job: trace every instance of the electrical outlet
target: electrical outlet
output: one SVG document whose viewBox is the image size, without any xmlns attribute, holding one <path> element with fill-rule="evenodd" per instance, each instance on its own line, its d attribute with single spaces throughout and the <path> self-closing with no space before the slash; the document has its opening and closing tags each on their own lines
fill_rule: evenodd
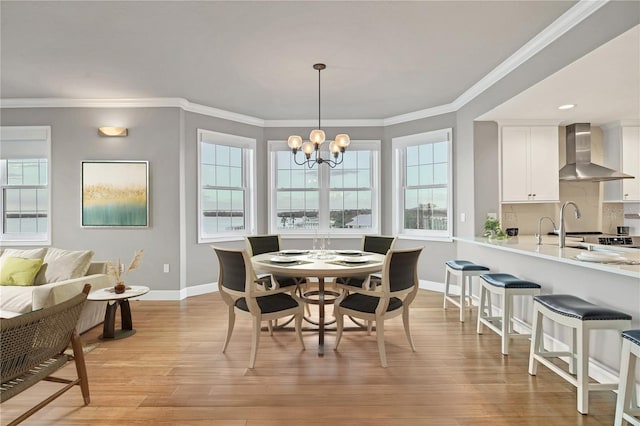
<svg viewBox="0 0 640 426">
<path fill-rule="evenodd" d="M 169 273 L 170 269 L 170 265 L 167 263 L 166 262 L 163 266 L 163 272 L 165 273 Z"/>
<path fill-rule="evenodd" d="M 466 215 L 465 213 L 461 213 L 460 216 L 460 222 L 463 222 L 463 224 L 466 220 Z"/>
</svg>

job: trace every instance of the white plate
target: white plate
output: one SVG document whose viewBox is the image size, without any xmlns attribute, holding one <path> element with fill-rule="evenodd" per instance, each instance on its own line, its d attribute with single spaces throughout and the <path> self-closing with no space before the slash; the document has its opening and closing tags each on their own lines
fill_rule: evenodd
<svg viewBox="0 0 640 426">
<path fill-rule="evenodd" d="M 618 261 L 625 260 L 621 255 L 617 253 L 601 252 L 584 252 L 586 253 L 581 253 L 576 256 L 577 260 L 596 262 L 603 262 Z"/>
<path fill-rule="evenodd" d="M 343 255 L 357 255 L 361 254 L 361 251 L 359 250 L 337 250 L 336 253 Z"/>
<path fill-rule="evenodd" d="M 281 257 L 277 256 L 279 257 L 272 257 L 270 260 L 271 262 L 276 263 L 292 263 L 297 262 L 297 260 L 289 257 Z"/>
<path fill-rule="evenodd" d="M 281 249 L 280 254 L 285 255 L 301 255 L 309 252 L 307 251 L 309 250 L 290 249 L 286 250 L 282 250 Z"/>
<path fill-rule="evenodd" d="M 353 264 L 359 264 L 366 263 L 367 261 L 367 259 L 361 258 L 343 258 L 342 261 L 346 263 Z"/>
</svg>

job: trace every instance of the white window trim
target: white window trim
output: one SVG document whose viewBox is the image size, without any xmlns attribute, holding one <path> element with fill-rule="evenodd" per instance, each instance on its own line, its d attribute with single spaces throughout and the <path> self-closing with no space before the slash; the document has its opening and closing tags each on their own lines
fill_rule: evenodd
<svg viewBox="0 0 640 426">
<path fill-rule="evenodd" d="M 254 234 L 257 227 L 256 207 L 257 203 L 256 182 L 256 139 L 236 135 L 228 134 L 202 129 L 197 129 L 197 213 L 198 217 L 197 224 L 198 243 L 203 244 L 215 242 L 234 241 L 243 239 L 245 235 L 249 235 Z M 217 233 L 213 236 L 203 236 L 201 232 L 203 219 L 201 201 L 201 191 L 202 187 L 201 176 L 201 142 L 206 142 L 243 148 L 243 184 L 246 189 L 245 194 L 245 230 L 232 231 Z"/>
<path fill-rule="evenodd" d="M 392 138 L 392 189 L 392 228 L 393 234 L 402 239 L 420 239 L 440 241 L 452 241 L 453 235 L 453 164 L 452 148 L 453 142 L 452 127 L 433 131 L 399 137 Z M 438 142 L 448 140 L 448 172 L 447 231 L 421 230 L 404 230 L 404 170 L 406 165 L 405 152 L 405 147 L 432 142 Z"/>
<path fill-rule="evenodd" d="M 47 219 L 47 232 L 45 237 L 42 233 L 25 234 L 5 234 L 3 216 L 0 219 L 0 246 L 50 246 L 52 242 L 52 176 L 51 141 L 51 126 L 0 126 L 0 140 L 10 140 L 15 141 L 26 140 L 41 140 L 46 142 L 47 168 L 47 188 L 48 192 Z M 4 198 L 0 192 L 0 213 L 4 216 Z"/>
<path fill-rule="evenodd" d="M 355 228 L 351 229 L 347 228 L 334 229 L 330 231 L 331 238 L 351 238 L 355 235 L 359 236 L 365 234 L 380 234 L 381 210 L 381 140 L 352 140 L 347 150 L 370 150 L 372 154 L 372 227 L 368 229 Z M 274 168 L 276 151 L 290 151 L 285 140 L 268 140 L 268 147 L 269 160 L 268 165 L 269 186 L 270 190 L 268 195 L 269 215 L 268 222 L 269 233 L 278 233 L 285 237 L 300 238 L 310 238 L 316 233 L 309 230 L 287 231 L 278 228 L 276 222 L 277 218 L 275 201 L 277 193 Z M 330 211 L 323 212 L 322 206 L 328 206 L 330 189 L 320 192 L 319 207 L 319 217 L 326 219 Z M 320 182 L 328 183 L 328 165 L 314 165 L 314 167 L 321 167 L 319 175 Z M 323 228 L 317 232 L 326 233 L 330 230 Z"/>
</svg>

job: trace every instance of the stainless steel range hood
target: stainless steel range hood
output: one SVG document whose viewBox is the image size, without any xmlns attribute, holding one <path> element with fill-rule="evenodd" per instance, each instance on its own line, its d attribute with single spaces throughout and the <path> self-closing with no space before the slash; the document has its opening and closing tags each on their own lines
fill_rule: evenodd
<svg viewBox="0 0 640 426">
<path fill-rule="evenodd" d="M 559 179 L 562 181 L 604 181 L 624 179 L 635 177 L 623 173 L 591 162 L 591 128 L 590 123 L 576 123 L 566 127 L 566 165 L 559 170 Z"/>
</svg>

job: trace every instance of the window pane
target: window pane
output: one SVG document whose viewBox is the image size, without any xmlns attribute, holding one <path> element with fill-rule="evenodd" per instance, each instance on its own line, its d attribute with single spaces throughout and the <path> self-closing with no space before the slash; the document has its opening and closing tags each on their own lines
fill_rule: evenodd
<svg viewBox="0 0 640 426">
<path fill-rule="evenodd" d="M 447 162 L 447 143 L 446 141 L 444 142 L 440 142 L 433 144 L 434 149 L 434 153 L 433 162 L 440 163 Z"/>
<path fill-rule="evenodd" d="M 228 146 L 220 145 L 215 145 L 216 149 L 215 154 L 215 164 L 220 165 L 227 166 L 231 163 L 229 163 L 230 159 L 230 150 Z"/>
<path fill-rule="evenodd" d="M 215 160 L 215 145 L 208 143 L 201 142 L 201 163 L 204 164 L 214 164 Z"/>
<path fill-rule="evenodd" d="M 20 211 L 20 189 L 5 189 L 5 206 L 4 206 L 7 211 Z"/>
<path fill-rule="evenodd" d="M 419 177 L 420 173 L 419 172 L 419 166 L 408 166 L 406 171 L 407 173 L 407 180 L 406 185 L 409 186 L 415 186 L 419 185 L 420 182 Z"/>
<path fill-rule="evenodd" d="M 446 184 L 448 180 L 448 175 L 447 171 L 448 167 L 447 168 L 447 163 L 440 163 L 434 165 L 434 178 L 433 183 L 436 184 Z"/>
<path fill-rule="evenodd" d="M 230 186 L 230 168 L 226 166 L 215 166 L 216 168 L 216 186 L 226 187 Z"/>
<path fill-rule="evenodd" d="M 8 185 L 21 185 L 23 181 L 22 176 L 22 162 L 18 160 L 9 160 L 7 166 L 7 181 Z"/>
<path fill-rule="evenodd" d="M 309 189 L 315 189 L 319 187 L 318 182 L 318 170 L 316 169 L 307 170 L 309 169 L 305 170 L 305 187 Z"/>
<path fill-rule="evenodd" d="M 366 188 L 371 187 L 370 176 L 370 171 L 368 170 L 361 170 L 357 172 L 357 186 L 354 187 L 361 188 Z"/>
<path fill-rule="evenodd" d="M 336 169 L 331 170 L 330 175 L 330 188 L 343 188 L 344 186 L 344 172 L 343 170 L 336 167 Z"/>
<path fill-rule="evenodd" d="M 291 180 L 290 178 L 291 174 L 290 170 L 278 170 L 277 173 L 277 187 L 278 189 L 285 188 L 290 188 L 291 186 Z"/>
<path fill-rule="evenodd" d="M 430 165 L 423 165 L 419 166 L 420 170 L 420 185 L 432 185 L 433 183 L 433 165 L 429 164 Z"/>
<path fill-rule="evenodd" d="M 232 166 L 237 167 L 241 167 L 242 165 L 242 150 L 241 148 L 233 147 L 229 147 L 229 155 L 230 153 L 229 164 Z"/>
<path fill-rule="evenodd" d="M 370 191 L 359 191 L 358 194 L 358 209 L 361 211 L 368 211 L 370 214 L 372 206 L 371 201 L 372 200 L 371 195 L 372 191 L 368 190 Z"/>
<path fill-rule="evenodd" d="M 305 186 L 305 174 L 304 170 L 292 170 L 291 173 L 291 188 L 304 188 Z"/>
<path fill-rule="evenodd" d="M 230 167 L 229 170 L 230 173 L 229 178 L 229 185 L 233 187 L 237 187 L 239 188 L 243 186 L 242 183 L 242 169 L 239 167 Z"/>
<path fill-rule="evenodd" d="M 37 160 L 31 161 L 33 160 L 25 160 L 23 163 L 23 185 L 38 185 L 40 180 L 39 177 L 39 165 Z"/>
<path fill-rule="evenodd" d="M 419 163 L 422 164 L 428 164 L 433 162 L 433 144 L 424 144 L 419 146 Z"/>
<path fill-rule="evenodd" d="M 418 164 L 419 160 L 419 146 L 410 146 L 406 148 L 406 162 L 407 166 L 414 166 Z"/>
<path fill-rule="evenodd" d="M 43 159 L 39 160 L 39 184 L 42 185 L 47 185 L 48 181 L 47 161 L 46 159 Z"/>
<path fill-rule="evenodd" d="M 217 208 L 217 191 L 210 189 L 202 189 L 202 195 L 201 208 L 205 216 L 209 213 L 214 213 Z"/>
<path fill-rule="evenodd" d="M 358 154 L 357 167 L 360 169 L 370 169 L 371 165 L 371 153 L 368 151 L 358 151 L 357 154 Z"/>
<path fill-rule="evenodd" d="M 287 212 L 291 209 L 291 192 L 285 192 L 279 191 L 277 194 L 277 214 L 279 217 L 282 213 Z"/>
<path fill-rule="evenodd" d="M 204 186 L 214 186 L 215 184 L 215 166 L 211 165 L 202 165 L 201 168 L 201 184 Z"/>
<path fill-rule="evenodd" d="M 344 160 L 342 164 L 342 167 L 346 169 L 353 169 L 357 168 L 358 160 L 357 155 L 357 151 L 349 151 L 347 150 L 344 154 Z"/>
<path fill-rule="evenodd" d="M 20 209 L 23 211 L 32 211 L 32 212 L 36 210 L 36 205 L 37 189 L 21 189 L 20 192 Z"/>
</svg>

